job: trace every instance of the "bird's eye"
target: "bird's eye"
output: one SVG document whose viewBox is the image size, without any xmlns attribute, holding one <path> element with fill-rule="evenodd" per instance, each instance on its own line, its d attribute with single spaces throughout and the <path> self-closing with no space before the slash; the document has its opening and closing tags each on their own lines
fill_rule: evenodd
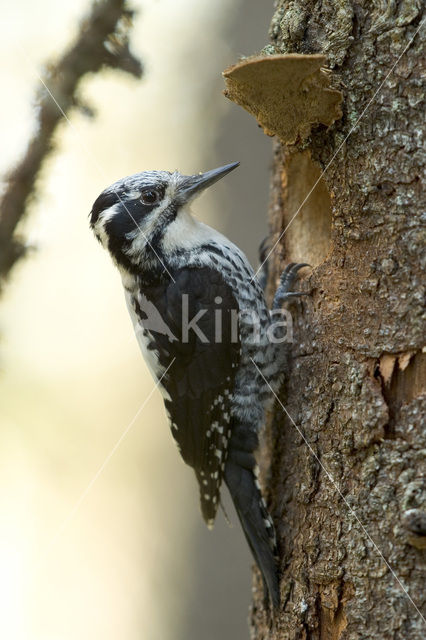
<svg viewBox="0 0 426 640">
<path fill-rule="evenodd" d="M 158 202 L 159 198 L 159 194 L 157 190 L 153 189 L 147 189 L 141 193 L 141 201 L 143 204 L 152 205 Z"/>
</svg>

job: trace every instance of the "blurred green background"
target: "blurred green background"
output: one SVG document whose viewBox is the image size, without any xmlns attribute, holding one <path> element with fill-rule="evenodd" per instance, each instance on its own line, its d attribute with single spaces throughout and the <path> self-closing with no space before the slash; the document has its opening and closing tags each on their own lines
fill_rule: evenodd
<svg viewBox="0 0 426 640">
<path fill-rule="evenodd" d="M 159 392 L 150 395 L 154 385 L 140 354 L 126 308 L 119 275 L 88 229 L 88 215 L 93 201 L 105 186 L 125 175 L 146 169 L 169 169 L 194 174 L 238 159 L 242 166 L 194 204 L 195 214 L 233 239 L 256 263 L 258 246 L 265 234 L 271 145 L 251 117 L 223 97 L 221 71 L 243 54 L 252 54 L 265 46 L 273 3 L 254 0 L 146 0 L 132 3 L 139 10 L 132 36 L 132 48 L 144 61 L 145 73 L 141 82 L 110 71 L 85 80 L 80 90 L 97 112 L 95 121 L 74 112 L 58 133 L 58 150 L 46 164 L 24 233 L 38 249 L 16 267 L 1 302 L 0 559 L 0 637 L 10 640 L 117 640 L 210 640 L 247 638 L 251 559 L 232 508 L 225 499 L 233 527 L 229 528 L 221 513 L 212 533 L 203 525 L 198 506 L 198 491 L 192 471 L 183 464 L 170 435 Z M 2 7 L 2 174 L 19 158 L 34 124 L 32 101 L 42 63 L 61 51 L 73 37 L 79 19 L 89 10 L 87 0 L 65 3 L 25 0 Z M 147 402 L 124 437 L 119 440 L 148 396 Z"/>
</svg>

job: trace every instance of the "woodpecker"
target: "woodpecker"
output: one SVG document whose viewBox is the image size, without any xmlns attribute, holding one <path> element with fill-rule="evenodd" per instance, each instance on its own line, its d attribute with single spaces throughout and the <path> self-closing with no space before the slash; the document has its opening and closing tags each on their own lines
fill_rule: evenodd
<svg viewBox="0 0 426 640">
<path fill-rule="evenodd" d="M 227 485 L 253 556 L 262 574 L 265 592 L 269 594 L 274 608 L 279 606 L 279 578 L 274 524 L 268 512 L 257 478 L 256 451 L 267 405 L 279 387 L 286 358 L 286 350 L 281 340 L 271 340 L 272 314 L 267 307 L 263 292 L 245 255 L 225 236 L 194 218 L 189 209 L 190 202 L 205 189 L 237 167 L 236 162 L 207 172 L 188 176 L 166 171 L 146 171 L 123 178 L 104 190 L 94 202 L 90 215 L 90 224 L 97 238 L 110 254 L 121 275 L 127 304 L 141 350 L 162 394 L 172 433 L 184 461 L 193 468 L 199 485 L 201 513 L 208 526 L 212 526 L 219 506 L 222 480 Z M 302 264 L 290 264 L 283 273 L 273 306 L 274 311 L 288 298 L 300 294 L 289 291 Z"/>
</svg>

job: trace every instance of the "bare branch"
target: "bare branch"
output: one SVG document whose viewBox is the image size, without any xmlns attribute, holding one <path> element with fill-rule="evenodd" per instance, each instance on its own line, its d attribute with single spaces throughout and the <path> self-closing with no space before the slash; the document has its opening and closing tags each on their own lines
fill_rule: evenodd
<svg viewBox="0 0 426 640">
<path fill-rule="evenodd" d="M 124 71 L 138 78 L 142 75 L 142 63 L 129 51 L 129 33 L 134 12 L 126 6 L 126 0 L 103 0 L 93 4 L 90 14 L 82 22 L 76 39 L 55 64 L 48 64 L 42 80 L 60 106 L 59 109 L 44 86 L 38 92 L 36 104 L 37 110 L 37 121 L 35 130 L 22 159 L 6 178 L 6 188 L 0 203 L 0 289 L 15 263 L 26 254 L 25 242 L 18 236 L 17 229 L 18 225 L 27 213 L 28 204 L 35 191 L 35 182 L 44 160 L 52 150 L 54 133 L 64 114 L 67 115 L 72 107 L 81 107 L 77 95 L 78 83 L 88 73 L 95 73 L 105 67 Z"/>
</svg>

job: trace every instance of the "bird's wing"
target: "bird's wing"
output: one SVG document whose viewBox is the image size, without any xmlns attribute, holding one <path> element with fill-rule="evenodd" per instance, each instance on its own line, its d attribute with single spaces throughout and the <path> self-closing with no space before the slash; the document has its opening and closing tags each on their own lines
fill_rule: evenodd
<svg viewBox="0 0 426 640">
<path fill-rule="evenodd" d="M 207 267 L 199 268 L 185 268 L 174 273 L 175 281 L 163 287 L 144 290 L 145 295 L 154 304 L 167 328 L 158 332 L 150 331 L 161 366 L 165 368 L 175 359 L 162 383 L 165 389 L 165 405 L 170 418 L 172 434 L 176 441 L 184 461 L 194 469 L 200 486 L 201 511 L 206 522 L 211 526 L 217 512 L 231 426 L 231 397 L 240 356 L 240 346 L 238 326 L 238 304 L 230 287 L 226 284 L 218 271 Z M 196 322 L 197 331 L 192 330 Z"/>
</svg>

